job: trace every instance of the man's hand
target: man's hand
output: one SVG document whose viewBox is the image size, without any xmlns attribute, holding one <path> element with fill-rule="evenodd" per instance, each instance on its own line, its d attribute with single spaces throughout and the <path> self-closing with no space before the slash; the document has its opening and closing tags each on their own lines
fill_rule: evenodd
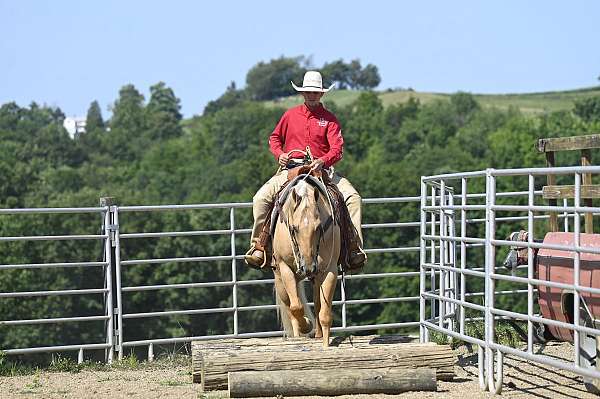
<svg viewBox="0 0 600 399">
<path fill-rule="evenodd" d="M 314 160 L 313 161 L 310 165 L 310 167 L 312 170 L 319 171 L 323 168 L 324 164 L 324 160 L 318 158 Z"/>
<path fill-rule="evenodd" d="M 280 155 L 278 159 L 278 162 L 280 166 L 285 167 L 289 161 L 289 155 L 286 153 L 284 153 Z"/>
</svg>

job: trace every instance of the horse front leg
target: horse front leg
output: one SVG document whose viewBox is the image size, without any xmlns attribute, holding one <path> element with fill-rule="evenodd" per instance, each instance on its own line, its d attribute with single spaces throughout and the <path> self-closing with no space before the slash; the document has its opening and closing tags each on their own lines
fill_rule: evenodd
<svg viewBox="0 0 600 399">
<path fill-rule="evenodd" d="M 311 331 L 312 327 L 310 320 L 305 315 L 304 308 L 304 304 L 300 299 L 298 291 L 298 284 L 294 273 L 287 264 L 281 262 L 279 265 L 280 278 L 287 293 L 289 298 L 289 307 L 290 317 L 293 329 L 294 337 L 298 337 L 303 334 L 307 334 Z"/>
<path fill-rule="evenodd" d="M 320 277 L 316 277 L 314 281 L 313 288 L 313 293 L 314 313 L 317 317 L 315 317 L 315 338 L 322 338 L 323 333 L 319 317 L 318 316 L 321 308 L 320 289 L 322 281 L 321 281 Z"/>
<path fill-rule="evenodd" d="M 323 347 L 325 348 L 329 347 L 330 331 L 333 319 L 332 314 L 332 302 L 337 282 L 337 272 L 328 271 L 321 284 L 319 291 L 321 307 L 318 313 L 319 324 L 321 325 L 323 336 Z"/>
</svg>

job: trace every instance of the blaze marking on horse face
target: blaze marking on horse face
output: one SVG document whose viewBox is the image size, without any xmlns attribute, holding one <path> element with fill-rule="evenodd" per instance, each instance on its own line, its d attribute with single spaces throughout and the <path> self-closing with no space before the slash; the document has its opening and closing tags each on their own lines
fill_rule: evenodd
<svg viewBox="0 0 600 399">
<path fill-rule="evenodd" d="M 308 225 L 308 218 L 306 217 L 303 219 L 304 225 Z"/>
</svg>

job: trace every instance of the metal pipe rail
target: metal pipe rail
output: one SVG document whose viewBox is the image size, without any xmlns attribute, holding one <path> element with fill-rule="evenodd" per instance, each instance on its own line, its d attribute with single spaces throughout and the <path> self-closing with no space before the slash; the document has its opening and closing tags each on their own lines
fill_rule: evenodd
<svg viewBox="0 0 600 399">
<path fill-rule="evenodd" d="M 0 273 L 22 270 L 70 270 L 78 268 L 103 271 L 104 275 L 104 287 L 59 289 L 33 290 L 0 293 L 0 300 L 58 296 L 65 297 L 100 295 L 104 303 L 105 314 L 63 316 L 40 318 L 30 317 L 19 320 L 1 320 L 0 324 L 6 327 L 37 326 L 58 323 L 69 325 L 84 322 L 104 322 L 103 343 L 92 342 L 75 345 L 60 345 L 25 348 L 1 348 L 8 354 L 21 354 L 66 351 L 79 351 L 78 361 L 84 360 L 84 351 L 105 350 L 107 362 L 111 362 L 117 352 L 119 357 L 123 356 L 123 348 L 147 345 L 150 356 L 154 344 L 188 342 L 194 339 L 215 339 L 221 337 L 256 337 L 281 335 L 282 331 L 260 332 L 239 332 L 238 314 L 242 312 L 271 311 L 277 309 L 275 304 L 239 306 L 238 290 L 243 287 L 262 285 L 272 286 L 275 281 L 271 278 L 252 280 L 240 280 L 236 270 L 244 255 L 236 252 L 236 237 L 249 234 L 252 229 L 236 227 L 235 214 L 238 210 L 250 208 L 252 203 L 223 203 L 217 204 L 168 205 L 154 206 L 121 206 L 113 205 L 83 208 L 48 208 L 2 209 L 0 215 L 18 215 L 69 214 L 100 214 L 97 226 L 102 225 L 102 234 L 79 234 L 65 233 L 34 236 L 30 235 L 17 236 L 13 234 L 0 237 L 0 244 L 6 242 L 46 242 L 95 240 L 102 244 L 102 260 L 66 261 L 54 260 L 44 263 L 0 264 Z M 171 316 L 225 314 L 233 314 L 233 334 L 217 334 L 208 336 L 162 337 L 148 339 L 126 340 L 131 320 Z M 231 306 L 205 309 L 157 309 L 153 311 L 140 312 L 130 308 L 129 299 L 123 295 L 152 291 L 202 289 L 215 287 L 231 289 Z M 211 268 L 210 262 L 231 262 L 231 279 L 224 281 L 185 281 L 173 284 L 123 284 L 123 273 L 130 268 L 152 265 L 157 268 L 165 264 L 187 263 L 203 263 L 203 267 Z M 230 252 L 209 256 L 189 256 L 135 259 L 125 255 L 127 247 L 134 241 L 166 238 L 195 237 L 213 238 L 230 236 Z M 229 223 L 221 228 L 206 230 L 197 229 L 147 232 L 123 231 L 135 217 L 145 218 L 148 213 L 174 211 L 181 212 L 213 210 L 230 211 Z M 394 297 L 364 298 L 351 298 L 340 283 L 340 298 L 332 304 L 341 312 L 341 325 L 333 327 L 333 331 L 344 332 L 384 329 L 413 328 L 420 324 L 417 320 L 407 322 L 361 325 L 351 325 L 347 318 L 348 307 L 418 301 L 417 293 L 402 293 Z M 371 273 L 345 276 L 345 281 L 355 281 L 365 279 L 414 278 L 420 275 L 415 266 L 415 271 Z M 421 224 L 417 221 L 393 220 L 388 222 L 363 224 L 363 229 L 371 230 L 416 228 Z M 386 248 L 365 248 L 367 254 L 411 254 L 420 250 L 417 246 L 404 245 Z M 394 204 L 401 205 L 420 202 L 420 197 L 398 197 L 363 199 L 368 208 L 372 204 Z"/>
<path fill-rule="evenodd" d="M 213 204 L 174 206 L 115 207 L 112 211 L 117 214 L 122 211 L 130 213 L 138 211 L 149 212 L 155 211 L 213 209 L 230 209 L 230 227 L 214 230 L 197 230 L 170 232 L 132 232 L 122 233 L 122 227 L 117 232 L 117 246 L 121 252 L 120 247 L 126 243 L 119 239 L 144 238 L 181 237 L 196 235 L 232 235 L 231 255 L 151 259 L 119 259 L 117 269 L 123 266 L 131 267 L 143 264 L 152 264 L 194 262 L 232 261 L 232 279 L 227 281 L 152 285 L 142 286 L 120 286 L 117 297 L 120 298 L 122 293 L 149 290 L 182 289 L 216 287 L 231 287 L 233 298 L 233 306 L 222 308 L 128 313 L 121 307 L 119 318 L 125 320 L 133 318 L 160 317 L 189 314 L 234 313 L 233 336 L 263 336 L 262 333 L 243 333 L 239 333 L 237 318 L 238 312 L 250 310 L 273 310 L 275 305 L 237 306 L 237 288 L 246 285 L 273 285 L 273 279 L 246 281 L 238 280 L 235 262 L 244 256 L 235 254 L 234 236 L 250 233 L 250 229 L 238 229 L 235 224 L 235 210 L 251 207 L 251 203 L 229 204 Z M 346 291 L 341 287 L 341 301 L 334 301 L 334 306 L 341 306 L 342 325 L 338 327 L 339 331 L 358 331 L 382 328 L 388 328 L 383 325 L 366 326 L 348 326 L 346 319 L 347 306 L 369 304 L 379 304 L 419 300 L 416 296 L 385 298 L 355 299 L 346 298 Z M 376 273 L 345 276 L 347 280 L 399 277 L 414 278 L 421 274 L 417 271 L 412 272 L 388 273 Z M 363 229 L 402 228 L 416 228 L 421 222 L 402 222 L 363 224 Z M 366 248 L 365 253 L 370 254 L 395 253 L 415 253 L 421 249 L 416 246 L 386 248 Z M 140 345 L 161 344 L 168 337 L 149 340 L 126 341 L 126 329 L 121 328 L 119 332 L 122 339 L 117 346 L 128 347 Z M 363 204 L 414 203 L 419 201 L 420 197 L 364 199 Z M 527 191 L 515 193 L 501 193 L 505 197 L 526 195 Z M 415 327 L 418 323 L 410 322 L 401 326 Z M 475 193 L 470 196 L 475 199 L 485 195 Z M 184 342 L 187 337 L 179 337 L 177 342 Z M 120 351 L 119 356 L 124 352 Z"/>
<path fill-rule="evenodd" d="M 238 229 L 235 224 L 235 211 L 242 208 L 250 208 L 251 203 L 231 204 L 210 204 L 183 206 L 174 206 L 114 207 L 111 211 L 118 215 L 121 211 L 130 213 L 138 211 L 149 212 L 155 211 L 213 209 L 230 209 L 230 225 L 226 228 L 205 231 L 199 230 L 168 232 L 133 232 L 121 233 L 124 225 L 122 221 L 116 235 L 117 249 L 119 253 L 117 269 L 122 266 L 131 267 L 142 265 L 166 263 L 232 261 L 232 278 L 226 281 L 152 285 L 142 286 L 117 286 L 117 299 L 124 293 L 153 290 L 224 287 L 232 289 L 233 306 L 216 308 L 127 313 L 127 301 L 121 298 L 122 306 L 119 311 L 119 320 L 126 320 L 140 318 L 174 316 L 178 315 L 226 313 L 233 314 L 233 334 L 222 334 L 218 336 L 237 337 L 258 337 L 265 336 L 265 332 L 239 333 L 238 312 L 276 309 L 275 304 L 265 305 L 239 306 L 237 302 L 237 288 L 249 285 L 273 285 L 273 279 L 239 281 L 235 262 L 243 259 L 243 255 L 238 255 L 235 251 L 235 236 L 250 233 L 251 229 Z M 218 235 L 231 235 L 232 244 L 229 255 L 150 259 L 122 259 L 122 246 L 127 243 L 119 239 L 147 239 L 167 237 L 183 237 L 195 235 L 211 236 Z M 365 326 L 351 326 L 347 324 L 346 317 L 347 306 L 358 306 L 368 304 L 384 304 L 419 300 L 418 296 L 401 296 L 389 298 L 378 298 L 356 299 L 347 298 L 344 287 L 340 285 L 342 298 L 333 302 L 334 307 L 340 308 L 342 325 L 334 327 L 333 331 L 361 331 L 385 328 L 413 327 L 418 326 L 418 322 L 391 323 Z M 127 325 L 120 324 L 117 348 L 120 357 L 124 355 L 120 348 L 178 342 L 187 342 L 200 337 L 159 338 L 129 341 L 125 338 L 127 334 Z M 418 271 L 412 272 L 378 273 L 345 276 L 346 280 L 382 278 L 413 278 L 419 275 Z M 418 226 L 418 222 L 399 222 L 363 224 L 364 229 L 383 229 L 414 228 Z M 410 253 L 419 251 L 419 247 L 411 246 L 388 248 L 366 248 L 365 252 L 369 254 L 398 253 Z M 420 197 L 405 197 L 401 198 L 363 199 L 363 203 L 368 204 L 403 203 L 418 202 Z M 267 336 L 282 335 L 281 331 L 267 333 Z M 124 218 L 120 214 L 117 218 Z"/>
<path fill-rule="evenodd" d="M 103 280 L 103 286 L 95 288 L 84 288 L 58 289 L 54 286 L 47 290 L 42 289 L 23 291 L 11 291 L 3 286 L 3 292 L 0 292 L 0 300 L 17 299 L 24 301 L 30 298 L 86 296 L 101 296 L 105 304 L 103 315 L 82 315 L 35 318 L 29 318 L 14 320 L 0 320 L 0 326 L 8 327 L 29 326 L 41 326 L 49 324 L 68 324 L 86 322 L 104 322 L 105 327 L 98 331 L 96 335 L 104 337 L 105 343 L 88 342 L 76 345 L 64 345 L 42 346 L 26 348 L 1 348 L 7 355 L 22 355 L 47 352 L 74 351 L 79 351 L 78 361 L 83 361 L 83 350 L 106 350 L 106 360 L 112 361 L 112 337 L 108 336 L 107 332 L 112 330 L 113 314 L 110 299 L 112 295 L 112 288 L 110 284 L 110 279 L 106 276 Z M 106 251 L 110 245 L 110 232 L 104 227 L 101 234 L 68 234 L 44 235 L 0 236 L 0 244 L 11 242 L 49 242 L 80 241 L 85 240 L 98 241 L 102 248 L 103 257 L 102 261 L 92 260 L 61 262 L 6 264 L 0 264 L 0 274 L 26 270 L 37 271 L 43 271 L 51 269 L 57 271 L 79 269 L 101 270 L 107 276 L 111 274 L 111 263 Z M 55 214 L 61 217 L 79 217 L 85 214 L 99 214 L 98 223 L 90 228 L 97 231 L 98 226 L 109 226 L 109 207 L 100 207 L 0 209 L 0 216 L 41 215 Z"/>
<path fill-rule="evenodd" d="M 578 167 L 489 170 L 426 176 L 421 178 L 420 265 L 420 337 L 423 342 L 429 341 L 429 331 L 435 331 L 479 346 L 479 375 L 481 387 L 497 394 L 502 390 L 503 355 L 507 354 L 572 372 L 591 378 L 600 378 L 600 372 L 584 360 L 582 344 L 592 339 L 591 347 L 596 348 L 596 337 L 600 336 L 600 330 L 593 325 L 584 325 L 581 319 L 583 298 L 600 298 L 600 287 L 580 281 L 581 259 L 583 254 L 600 254 L 600 248 L 580 245 L 580 226 L 583 213 L 599 215 L 600 206 L 581 206 L 582 174 L 600 174 L 600 167 L 594 166 Z M 515 246 L 515 242 L 496 238 L 496 222 L 526 222 L 529 240 L 518 244 L 519 248 L 527 248 L 528 263 L 518 268 L 527 270 L 527 276 L 519 276 L 502 273 L 497 265 L 496 249 L 506 246 Z M 561 361 L 534 352 L 533 332 L 536 323 L 572 331 L 575 351 L 572 362 Z M 573 282 L 550 281 L 535 277 L 534 251 L 542 248 L 573 253 Z M 550 206 L 536 204 L 534 199 L 541 194 L 536 188 L 536 177 L 552 175 L 573 175 L 575 196 L 571 206 L 565 198 L 562 205 Z M 572 296 L 571 319 L 566 322 L 545 317 L 535 311 L 536 300 L 534 295 L 541 287 L 562 290 Z M 533 242 L 535 222 L 549 217 L 538 212 L 556 212 L 564 221 L 564 230 L 573 234 L 572 246 Z M 527 323 L 527 344 L 524 350 L 513 348 L 495 341 L 494 334 L 495 322 L 504 319 L 520 320 Z M 506 196 L 496 193 L 497 180 L 514 176 L 524 177 L 526 191 L 513 191 L 527 197 L 527 204 L 511 205 Z M 495 303 L 495 298 L 506 294 L 527 295 L 526 308 L 503 309 Z M 469 260 L 468 245 L 483 245 L 485 249 L 484 269 L 467 267 Z M 485 198 L 485 203 L 469 204 L 468 199 L 474 197 L 468 191 L 471 181 L 477 178 L 479 187 L 484 177 L 486 185 L 485 194 L 476 194 Z M 465 323 L 479 319 L 484 322 L 485 339 L 472 337 L 466 332 Z M 471 278 L 470 283 L 477 281 L 485 287 L 483 293 L 470 292 L 465 280 L 466 275 Z M 481 236 L 467 224 L 471 219 L 485 223 L 485 234 Z M 483 295 L 483 305 L 468 302 L 465 298 Z M 482 313 L 482 318 L 465 317 L 465 309 Z M 523 212 L 524 216 L 497 216 L 497 212 Z M 485 218 L 469 218 L 468 213 L 485 211 Z M 587 346 L 592 365 L 600 356 L 597 350 L 591 354 Z M 505 284 L 501 290 L 495 289 L 498 282 Z M 460 224 L 460 235 L 452 228 Z M 504 198 L 502 204 L 496 203 L 496 198 Z M 461 204 L 455 204 L 453 199 L 459 199 Z M 494 373 L 494 360 L 497 364 Z"/>
</svg>

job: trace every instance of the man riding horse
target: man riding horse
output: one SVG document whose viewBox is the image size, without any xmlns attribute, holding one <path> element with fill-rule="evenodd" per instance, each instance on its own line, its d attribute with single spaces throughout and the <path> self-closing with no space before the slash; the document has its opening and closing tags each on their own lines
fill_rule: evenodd
<svg viewBox="0 0 600 399">
<path fill-rule="evenodd" d="M 352 225 L 354 231 L 349 236 L 352 242 L 348 243 L 350 253 L 348 262 L 351 269 L 360 269 L 366 261 L 366 255 L 362 249 L 361 210 L 361 197 L 349 181 L 334 171 L 333 167 L 343 156 L 343 139 L 340 125 L 334 114 L 324 108 L 320 101 L 321 97 L 334 87 L 324 88 L 321 75 L 318 71 L 307 71 L 304 76 L 302 88 L 292 83 L 293 88 L 303 96 L 304 104 L 292 108 L 285 112 L 271 134 L 269 140 L 270 149 L 280 166 L 278 172 L 260 188 L 253 198 L 253 210 L 254 222 L 251 239 L 251 247 L 245 256 L 246 264 L 256 268 L 262 268 L 269 264 L 263 240 L 259 239 L 276 195 L 288 179 L 288 169 L 303 164 L 304 160 L 297 152 L 294 157 L 294 150 L 303 150 L 308 147 L 311 155 L 315 157 L 309 165 L 312 171 L 324 171 L 343 196 L 344 202 L 348 210 Z"/>
</svg>

